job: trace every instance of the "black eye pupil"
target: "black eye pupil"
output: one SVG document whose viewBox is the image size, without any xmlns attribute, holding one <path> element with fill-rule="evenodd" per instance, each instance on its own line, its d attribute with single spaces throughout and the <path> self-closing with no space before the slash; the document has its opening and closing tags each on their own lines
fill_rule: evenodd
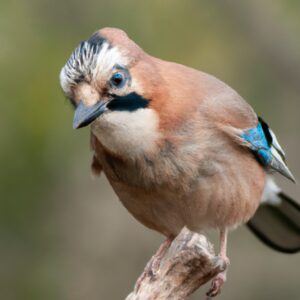
<svg viewBox="0 0 300 300">
<path fill-rule="evenodd" d="M 121 73 L 117 73 L 115 74 L 114 74 L 111 80 L 113 85 L 117 87 L 119 87 L 123 82 L 123 75 Z"/>
</svg>

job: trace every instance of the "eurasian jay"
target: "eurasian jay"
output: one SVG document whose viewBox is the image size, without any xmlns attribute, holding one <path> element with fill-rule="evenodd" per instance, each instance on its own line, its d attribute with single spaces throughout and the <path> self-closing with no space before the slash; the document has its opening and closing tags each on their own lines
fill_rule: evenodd
<svg viewBox="0 0 300 300">
<path fill-rule="evenodd" d="M 146 53 L 121 30 L 112 28 L 104 28 L 94 34 L 76 48 L 61 71 L 60 78 L 61 87 L 75 108 L 73 127 L 78 128 L 91 125 L 91 146 L 94 151 L 92 169 L 96 175 L 103 171 L 120 200 L 132 215 L 144 225 L 163 234 L 170 239 L 176 236 L 184 226 L 195 232 L 217 229 L 220 233 L 220 254 L 227 262 L 226 248 L 228 231 L 250 220 L 249 226 L 258 237 L 272 247 L 283 252 L 296 252 L 300 250 L 300 205 L 285 195 L 275 183 L 269 173 L 276 171 L 291 180 L 296 181 L 285 163 L 285 155 L 272 130 L 234 90 L 218 79 L 203 72 L 178 64 L 161 60 Z M 213 281 L 208 296 L 217 296 L 225 279 L 225 274 L 220 273 Z M 265 205 L 253 216 L 261 203 Z"/>
</svg>

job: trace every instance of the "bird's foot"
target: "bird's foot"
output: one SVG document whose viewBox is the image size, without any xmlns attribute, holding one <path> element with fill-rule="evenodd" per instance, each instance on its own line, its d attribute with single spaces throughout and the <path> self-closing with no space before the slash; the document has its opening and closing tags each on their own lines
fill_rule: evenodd
<svg viewBox="0 0 300 300">
<path fill-rule="evenodd" d="M 209 290 L 206 294 L 207 296 L 207 300 L 209 300 L 218 295 L 221 293 L 221 290 L 226 280 L 226 270 L 222 272 L 221 272 L 212 280 L 210 289 Z M 230 262 L 228 257 L 227 256 L 223 254 L 224 255 L 220 254 L 221 258 L 225 261 L 226 265 L 227 266 L 228 266 Z"/>
<path fill-rule="evenodd" d="M 173 237 L 169 237 L 162 243 L 156 253 L 155 253 L 147 264 L 143 272 L 139 278 L 138 278 L 135 289 L 138 290 L 140 286 L 142 281 L 148 276 L 152 277 L 155 276 L 159 269 L 161 261 L 163 257 L 169 248 L 174 238 Z"/>
<path fill-rule="evenodd" d="M 224 284 L 226 280 L 226 271 L 219 273 L 212 281 L 211 286 L 209 290 L 206 294 L 207 296 L 207 300 L 209 300 L 221 293 L 221 289 Z"/>
</svg>

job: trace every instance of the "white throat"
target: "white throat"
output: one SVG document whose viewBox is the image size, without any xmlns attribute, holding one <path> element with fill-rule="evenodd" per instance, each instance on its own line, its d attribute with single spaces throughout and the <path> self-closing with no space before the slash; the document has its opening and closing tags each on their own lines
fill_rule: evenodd
<svg viewBox="0 0 300 300">
<path fill-rule="evenodd" d="M 140 155 L 155 151 L 158 139 L 159 139 L 158 124 L 158 118 L 157 114 L 154 110 L 147 108 L 143 109 L 139 109 L 133 112 L 123 111 L 106 112 L 91 124 L 92 131 L 103 145 L 105 147 L 113 153 L 130 158 L 135 158 Z"/>
</svg>

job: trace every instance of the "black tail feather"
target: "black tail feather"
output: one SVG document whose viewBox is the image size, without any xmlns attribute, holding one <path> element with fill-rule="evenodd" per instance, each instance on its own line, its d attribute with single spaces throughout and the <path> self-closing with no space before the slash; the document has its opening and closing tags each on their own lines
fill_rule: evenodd
<svg viewBox="0 0 300 300">
<path fill-rule="evenodd" d="M 268 204 L 262 205 L 260 207 L 252 219 L 247 224 L 250 229 L 259 239 L 272 248 L 283 253 L 296 253 L 300 251 L 300 204 L 299 204 L 282 192 L 278 194 L 282 201 L 280 205 L 272 205 Z"/>
</svg>

